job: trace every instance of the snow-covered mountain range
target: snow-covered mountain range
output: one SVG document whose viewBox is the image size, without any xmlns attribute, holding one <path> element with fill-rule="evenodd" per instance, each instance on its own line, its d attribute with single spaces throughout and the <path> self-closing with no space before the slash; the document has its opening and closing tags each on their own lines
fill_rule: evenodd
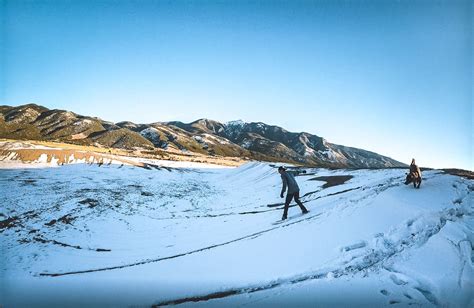
<svg viewBox="0 0 474 308">
<path fill-rule="evenodd" d="M 86 145 L 130 149 L 166 150 L 171 148 L 179 150 L 219 156 L 238 157 L 260 160 L 284 162 L 324 167 L 377 168 L 406 166 L 405 164 L 376 153 L 360 149 L 333 144 L 321 137 L 305 132 L 290 132 L 280 127 L 259 122 L 248 123 L 240 121 L 222 123 L 207 119 L 202 119 L 189 123 L 175 122 L 159 122 L 148 124 L 138 124 L 130 122 L 113 123 L 94 117 L 78 115 L 70 111 L 52 110 L 33 104 L 29 104 L 16 107 L 0 106 L 0 138 L 58 141 Z"/>
</svg>

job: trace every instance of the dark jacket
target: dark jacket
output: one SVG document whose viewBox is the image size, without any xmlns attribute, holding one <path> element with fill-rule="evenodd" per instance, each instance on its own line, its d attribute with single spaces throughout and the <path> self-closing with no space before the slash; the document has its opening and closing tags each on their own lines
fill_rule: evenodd
<svg viewBox="0 0 474 308">
<path fill-rule="evenodd" d="M 291 173 L 284 171 L 281 175 L 283 185 L 281 193 L 282 194 L 284 193 L 287 187 L 288 187 L 288 194 L 293 194 L 297 192 L 299 192 L 299 187 L 294 177 Z"/>
</svg>

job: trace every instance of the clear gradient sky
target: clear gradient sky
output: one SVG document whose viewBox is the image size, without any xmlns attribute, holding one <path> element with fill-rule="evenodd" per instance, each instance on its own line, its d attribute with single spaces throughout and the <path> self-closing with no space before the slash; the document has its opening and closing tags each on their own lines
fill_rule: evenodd
<svg viewBox="0 0 474 308">
<path fill-rule="evenodd" d="M 64 109 L 113 121 L 129 120 L 139 123 L 175 120 L 189 122 L 199 118 L 209 118 L 220 121 L 240 119 L 278 125 L 292 131 L 306 131 L 323 137 L 331 142 L 371 150 L 407 163 L 414 156 L 423 167 L 456 167 L 473 170 L 472 89 L 472 51 L 473 1 L 188 1 L 42 1 L 2 0 L 0 4 L 1 85 L 0 104 L 17 105 L 33 102 L 47 107 Z"/>
</svg>

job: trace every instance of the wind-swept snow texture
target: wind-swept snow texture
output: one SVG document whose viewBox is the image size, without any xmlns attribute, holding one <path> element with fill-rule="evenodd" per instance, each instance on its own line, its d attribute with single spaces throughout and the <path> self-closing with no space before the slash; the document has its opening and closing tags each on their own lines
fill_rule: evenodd
<svg viewBox="0 0 474 308">
<path fill-rule="evenodd" d="M 473 244 L 474 212 L 472 202 L 473 181 L 436 171 L 426 171 L 421 189 L 403 185 L 405 171 L 400 169 L 347 171 L 343 170 L 308 169 L 297 177 L 303 201 L 311 213 L 302 216 L 297 205 L 290 208 L 288 221 L 275 224 L 282 216 L 281 181 L 276 169 L 264 163 L 249 163 L 238 168 L 180 168 L 178 162 L 174 167 L 150 170 L 129 166 L 68 165 L 57 168 L 0 170 L 1 211 L 0 220 L 2 254 L 0 303 L 6 307 L 37 306 L 179 306 L 254 307 L 277 306 L 388 306 L 395 305 L 473 307 Z"/>
</svg>

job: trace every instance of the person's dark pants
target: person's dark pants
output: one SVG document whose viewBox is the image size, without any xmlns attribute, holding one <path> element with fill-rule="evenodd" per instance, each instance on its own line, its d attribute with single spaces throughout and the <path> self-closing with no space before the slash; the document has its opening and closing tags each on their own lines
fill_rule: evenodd
<svg viewBox="0 0 474 308">
<path fill-rule="evenodd" d="M 291 194 L 289 193 L 287 194 L 284 208 L 283 219 L 286 219 L 287 217 L 289 205 L 293 198 L 294 198 L 295 201 L 299 206 L 302 212 L 306 214 L 307 210 L 300 200 L 299 197 L 299 191 Z"/>
</svg>

